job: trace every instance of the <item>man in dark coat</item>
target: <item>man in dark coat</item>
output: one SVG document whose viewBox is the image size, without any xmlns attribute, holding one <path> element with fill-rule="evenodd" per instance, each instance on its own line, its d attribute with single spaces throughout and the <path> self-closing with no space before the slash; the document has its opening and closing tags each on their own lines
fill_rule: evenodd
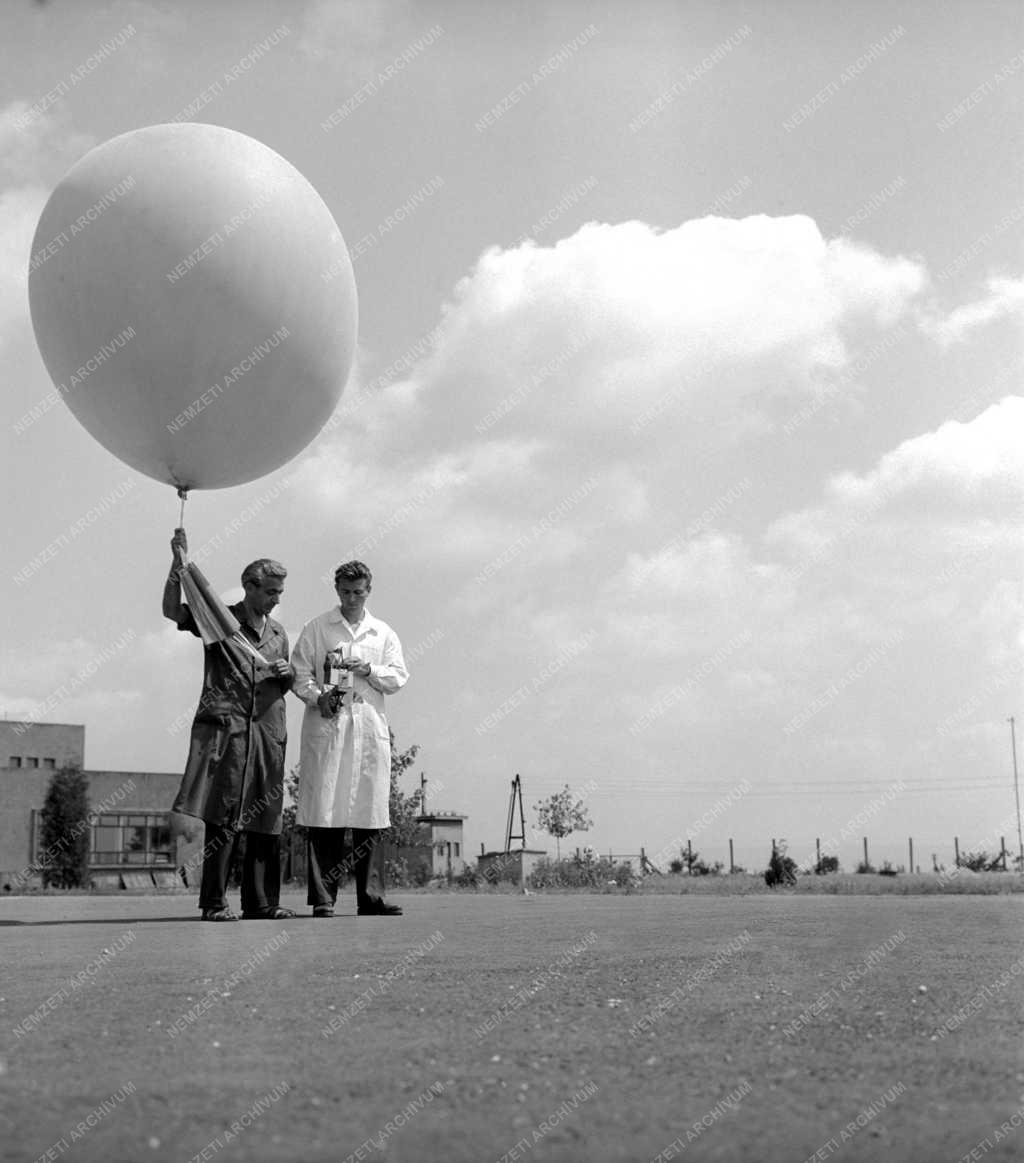
<svg viewBox="0 0 1024 1163">
<path fill-rule="evenodd" d="M 270 665 L 265 667 L 240 645 L 230 640 L 206 645 L 203 690 L 192 727 L 189 753 L 182 782 L 171 810 L 203 819 L 205 826 L 202 881 L 199 904 L 203 921 L 234 921 L 239 918 L 227 906 L 226 893 L 231 864 L 239 834 L 246 833 L 241 894 L 243 919 L 283 919 L 295 913 L 280 907 L 280 837 L 282 821 L 286 735 L 285 695 L 294 682 L 287 636 L 282 626 L 269 616 L 284 591 L 285 567 L 270 559 L 260 559 L 247 566 L 242 575 L 243 601 L 229 608 L 241 624 L 241 632 Z M 191 609 L 182 602 L 179 571 L 187 565 L 187 542 L 184 529 L 177 529 L 171 542 L 173 565 L 164 589 L 162 612 L 183 631 L 201 636 Z"/>
</svg>

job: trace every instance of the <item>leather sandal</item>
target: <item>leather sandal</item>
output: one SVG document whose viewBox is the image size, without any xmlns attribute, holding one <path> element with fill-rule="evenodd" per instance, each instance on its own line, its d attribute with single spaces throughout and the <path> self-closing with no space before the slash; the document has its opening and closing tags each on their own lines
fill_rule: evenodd
<svg viewBox="0 0 1024 1163">
<path fill-rule="evenodd" d="M 241 919 L 227 907 L 219 909 L 203 909 L 201 916 L 201 921 L 210 922 L 234 922 Z"/>
<path fill-rule="evenodd" d="M 282 907 L 276 907 L 260 912 L 244 912 L 241 919 L 248 920 L 279 920 L 291 918 L 296 915 L 293 910 Z"/>
</svg>

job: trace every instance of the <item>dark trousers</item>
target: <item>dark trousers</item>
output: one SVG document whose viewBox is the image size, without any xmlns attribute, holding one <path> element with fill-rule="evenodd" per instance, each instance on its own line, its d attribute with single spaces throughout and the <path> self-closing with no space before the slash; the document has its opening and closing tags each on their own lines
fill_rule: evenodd
<svg viewBox="0 0 1024 1163">
<path fill-rule="evenodd" d="M 384 892 L 383 878 L 378 868 L 377 851 L 381 829 L 351 829 L 352 840 L 351 847 L 345 844 L 346 829 L 340 828 L 308 827 L 308 872 L 307 903 L 314 907 L 321 906 L 334 907 L 339 885 L 350 872 L 354 875 L 356 886 L 357 908 L 367 908 L 383 898 Z"/>
<path fill-rule="evenodd" d="M 278 907 L 280 894 L 280 836 L 247 831 L 245 835 L 245 850 L 243 859 L 241 893 L 241 906 L 243 913 L 257 913 Z M 227 906 L 226 896 L 231 866 L 240 833 L 206 822 L 203 868 L 199 905 L 201 909 L 221 909 Z"/>
</svg>

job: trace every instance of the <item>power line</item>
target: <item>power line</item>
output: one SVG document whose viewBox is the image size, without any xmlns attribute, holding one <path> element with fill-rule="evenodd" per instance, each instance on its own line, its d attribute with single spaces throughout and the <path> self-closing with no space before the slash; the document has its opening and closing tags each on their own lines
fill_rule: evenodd
<svg viewBox="0 0 1024 1163">
<path fill-rule="evenodd" d="M 725 795 L 736 790 L 735 785 L 698 786 L 684 782 L 675 786 L 639 784 L 633 782 L 626 784 L 605 784 L 587 794 L 594 796 L 629 792 L 640 795 L 681 797 L 686 795 L 699 796 Z M 745 798 L 825 796 L 870 795 L 893 789 L 893 784 L 863 786 L 845 785 L 841 787 L 814 785 L 777 787 L 743 792 L 736 796 L 734 802 L 738 803 Z M 991 782 L 960 785 L 929 783 L 917 785 L 904 785 L 898 789 L 900 794 L 938 794 L 1001 790 L 1002 783 Z"/>
</svg>

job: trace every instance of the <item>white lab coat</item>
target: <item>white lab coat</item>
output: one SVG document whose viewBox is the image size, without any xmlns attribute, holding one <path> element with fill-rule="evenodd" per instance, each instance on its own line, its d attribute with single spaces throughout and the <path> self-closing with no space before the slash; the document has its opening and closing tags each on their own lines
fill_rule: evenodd
<svg viewBox="0 0 1024 1163">
<path fill-rule="evenodd" d="M 399 638 L 388 625 L 366 611 L 355 635 L 337 606 L 305 624 L 295 645 L 291 660 L 296 675 L 293 691 L 306 705 L 301 731 L 300 766 L 296 821 L 300 826 L 379 829 L 389 827 L 390 764 L 391 758 L 388 723 L 385 712 L 385 695 L 398 691 L 408 679 Z M 316 702 L 324 686 L 324 663 L 327 653 L 345 647 L 372 667 L 368 679 L 355 674 L 353 692 L 335 718 L 323 718 Z"/>
</svg>

